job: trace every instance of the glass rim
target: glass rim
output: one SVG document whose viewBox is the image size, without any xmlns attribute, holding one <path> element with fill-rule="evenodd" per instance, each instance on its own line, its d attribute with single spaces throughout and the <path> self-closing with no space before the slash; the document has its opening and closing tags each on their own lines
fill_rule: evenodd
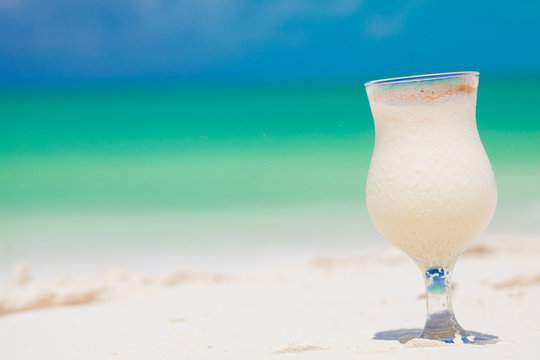
<svg viewBox="0 0 540 360">
<path fill-rule="evenodd" d="M 441 73 L 427 74 L 398 77 L 382 79 L 370 81 L 365 83 L 365 87 L 376 86 L 410 83 L 437 80 L 445 79 L 458 78 L 468 76 L 478 76 L 480 72 L 476 71 L 463 71 L 459 72 L 453 72 Z"/>
</svg>

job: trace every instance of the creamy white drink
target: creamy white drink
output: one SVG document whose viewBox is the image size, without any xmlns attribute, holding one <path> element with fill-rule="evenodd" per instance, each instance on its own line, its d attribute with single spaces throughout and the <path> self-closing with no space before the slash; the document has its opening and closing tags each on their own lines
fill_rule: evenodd
<svg viewBox="0 0 540 360">
<path fill-rule="evenodd" d="M 366 200 L 371 219 L 381 234 L 425 268 L 445 266 L 456 258 L 463 249 L 485 229 L 495 210 L 497 195 L 495 179 L 488 159 L 478 134 L 475 115 L 478 80 L 477 74 L 473 73 L 444 81 L 396 82 L 390 85 L 382 84 L 367 85 L 367 91 L 375 124 L 375 146 L 370 166 L 366 189 Z"/>
</svg>

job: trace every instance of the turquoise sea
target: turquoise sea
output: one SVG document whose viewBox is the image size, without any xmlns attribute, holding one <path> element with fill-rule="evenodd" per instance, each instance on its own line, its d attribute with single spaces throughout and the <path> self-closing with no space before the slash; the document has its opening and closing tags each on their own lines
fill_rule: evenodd
<svg viewBox="0 0 540 360">
<path fill-rule="evenodd" d="M 237 219 L 271 213 L 264 224 L 269 230 L 273 220 L 290 213 L 331 209 L 350 209 L 351 218 L 364 218 L 364 187 L 374 139 L 373 123 L 362 83 L 313 83 L 301 85 L 171 86 L 112 86 L 37 88 L 0 91 L 0 237 L 7 250 L 22 242 L 32 244 L 44 231 L 50 244 L 63 238 L 84 244 L 76 229 L 81 223 L 105 217 L 111 224 L 130 213 L 139 219 L 168 216 L 172 222 L 195 218 L 212 219 L 231 224 Z M 539 209 L 540 196 L 540 79 L 481 78 L 477 110 L 478 129 L 496 174 L 499 188 L 499 210 L 510 215 L 514 209 Z M 61 236 L 53 229 L 65 229 L 72 225 L 69 236 Z M 116 239 L 130 242 L 130 235 L 124 231 Z M 51 228 L 51 217 L 57 220 L 58 228 Z M 212 227 L 212 223 L 202 221 L 202 227 Z"/>
</svg>

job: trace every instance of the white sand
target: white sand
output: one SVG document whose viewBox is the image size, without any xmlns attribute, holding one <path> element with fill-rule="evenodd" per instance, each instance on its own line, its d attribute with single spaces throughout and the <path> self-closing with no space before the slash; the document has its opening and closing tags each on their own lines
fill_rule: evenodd
<svg viewBox="0 0 540 360">
<path fill-rule="evenodd" d="M 502 358 L 537 359 L 540 346 L 540 239 L 525 240 L 505 239 L 474 245 L 456 265 L 454 305 L 458 319 L 465 328 L 500 336 L 500 342 L 494 345 L 451 345 L 416 339 L 403 344 L 395 340 L 373 340 L 374 333 L 383 331 L 421 328 L 425 314 L 422 279 L 413 262 L 394 249 L 378 255 L 343 258 L 320 257 L 308 263 L 206 273 L 179 271 L 157 274 L 138 274 L 132 271 L 110 270 L 90 280 L 65 280 L 55 283 L 34 283 L 23 267 L 16 269 L 11 284 L 0 290 L 0 359 L 130 359 L 365 359 Z"/>
</svg>

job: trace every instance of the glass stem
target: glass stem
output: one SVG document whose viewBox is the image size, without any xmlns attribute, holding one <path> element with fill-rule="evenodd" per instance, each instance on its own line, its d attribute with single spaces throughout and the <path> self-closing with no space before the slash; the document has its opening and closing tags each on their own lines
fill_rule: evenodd
<svg viewBox="0 0 540 360">
<path fill-rule="evenodd" d="M 454 263 L 452 263 L 448 266 L 428 268 L 424 270 L 427 302 L 427 317 L 424 329 L 419 338 L 439 340 L 451 342 L 458 336 L 466 336 L 466 331 L 460 326 L 455 318 L 451 301 L 451 273 Z"/>
</svg>

